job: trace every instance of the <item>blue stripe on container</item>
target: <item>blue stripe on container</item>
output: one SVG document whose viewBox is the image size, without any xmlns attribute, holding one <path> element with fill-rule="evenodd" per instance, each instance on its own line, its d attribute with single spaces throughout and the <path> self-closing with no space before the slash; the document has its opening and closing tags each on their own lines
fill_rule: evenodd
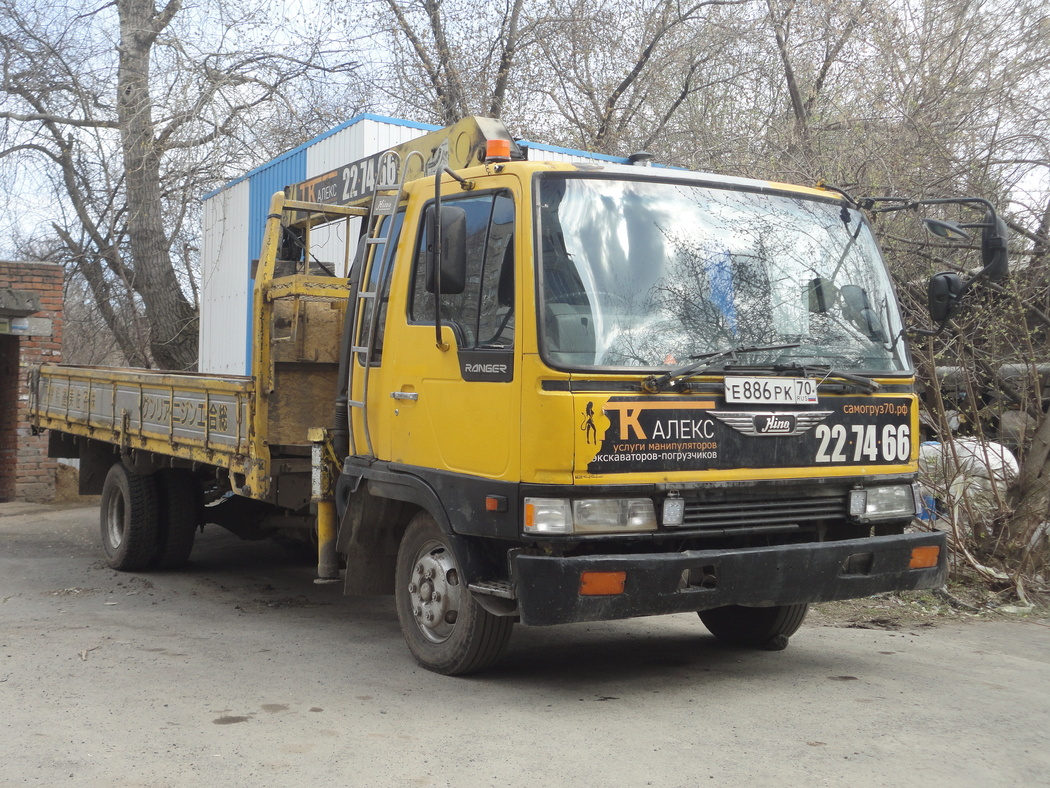
<svg viewBox="0 0 1050 788">
<path fill-rule="evenodd" d="M 366 113 L 357 116 L 317 136 L 295 148 L 260 166 L 214 190 L 206 192 L 201 199 L 206 200 L 246 179 L 250 178 L 287 158 L 294 157 L 321 141 L 363 120 L 369 120 L 424 131 L 430 131 L 439 130 L 439 126 Z M 293 183 L 306 179 L 304 174 L 295 181 L 288 182 Z"/>
</svg>

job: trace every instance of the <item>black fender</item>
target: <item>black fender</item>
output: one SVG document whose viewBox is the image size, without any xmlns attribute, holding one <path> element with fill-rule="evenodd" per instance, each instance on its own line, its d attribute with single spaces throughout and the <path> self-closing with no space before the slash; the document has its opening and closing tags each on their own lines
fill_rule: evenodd
<svg viewBox="0 0 1050 788">
<path fill-rule="evenodd" d="M 350 556 L 356 551 L 364 561 L 370 551 L 382 546 L 381 554 L 388 557 L 392 535 L 399 541 L 414 510 L 426 510 L 446 535 L 466 584 L 484 579 L 504 578 L 508 576 L 507 551 L 510 546 L 501 541 L 457 533 L 445 504 L 435 488 L 417 474 L 407 470 L 407 466 L 398 467 L 385 463 L 373 463 L 366 467 L 347 462 L 336 486 L 337 511 L 341 520 L 337 548 Z M 382 500 L 398 502 L 403 506 L 393 508 L 377 504 Z M 348 565 L 347 589 L 351 582 Z"/>
</svg>

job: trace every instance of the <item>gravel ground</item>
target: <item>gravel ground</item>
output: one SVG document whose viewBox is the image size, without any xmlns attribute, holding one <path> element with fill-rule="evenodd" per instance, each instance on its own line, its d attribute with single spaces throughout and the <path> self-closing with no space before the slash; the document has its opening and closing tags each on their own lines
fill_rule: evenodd
<svg viewBox="0 0 1050 788">
<path fill-rule="evenodd" d="M 819 606 L 783 653 L 722 647 L 692 615 L 537 629 L 517 628 L 504 662 L 486 675 L 464 679 L 440 677 L 418 668 L 407 653 L 389 598 L 343 598 L 337 586 L 314 586 L 312 568 L 271 542 L 242 543 L 217 527 L 200 536 L 190 568 L 178 573 L 120 574 L 102 563 L 94 508 L 0 504 L 0 785 L 175 786 L 299 786 L 323 781 L 352 786 L 736 786 L 1029 786 L 1050 784 L 1050 622 L 1043 616 L 966 611 L 933 594 Z"/>
</svg>

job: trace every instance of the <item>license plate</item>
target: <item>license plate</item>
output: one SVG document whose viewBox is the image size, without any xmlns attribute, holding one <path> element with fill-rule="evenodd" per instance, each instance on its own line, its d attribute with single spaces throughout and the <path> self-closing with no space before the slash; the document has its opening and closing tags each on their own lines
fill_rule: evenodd
<svg viewBox="0 0 1050 788">
<path fill-rule="evenodd" d="M 725 399 L 727 403 L 796 405 L 801 404 L 816 404 L 818 400 L 816 380 L 801 378 L 765 378 L 743 377 L 726 377 L 724 382 L 725 388 Z"/>
</svg>

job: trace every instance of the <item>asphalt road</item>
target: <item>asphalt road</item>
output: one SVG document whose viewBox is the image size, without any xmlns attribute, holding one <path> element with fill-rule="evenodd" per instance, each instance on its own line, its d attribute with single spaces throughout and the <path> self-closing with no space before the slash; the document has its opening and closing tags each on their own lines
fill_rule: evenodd
<svg viewBox="0 0 1050 788">
<path fill-rule="evenodd" d="M 747 651 L 718 645 L 693 615 L 541 629 L 516 628 L 507 657 L 496 670 L 474 678 L 446 678 L 416 667 L 401 639 L 391 599 L 344 599 L 338 586 L 314 586 L 312 568 L 273 543 L 245 543 L 212 526 L 199 539 L 190 568 L 179 573 L 119 574 L 101 561 L 96 509 L 0 504 L 0 785 L 203 786 L 599 786 L 1037 786 L 1050 784 L 1050 623 L 1045 618 L 1014 621 L 912 622 L 897 630 L 847 628 L 807 622 L 784 652 Z"/>
</svg>

